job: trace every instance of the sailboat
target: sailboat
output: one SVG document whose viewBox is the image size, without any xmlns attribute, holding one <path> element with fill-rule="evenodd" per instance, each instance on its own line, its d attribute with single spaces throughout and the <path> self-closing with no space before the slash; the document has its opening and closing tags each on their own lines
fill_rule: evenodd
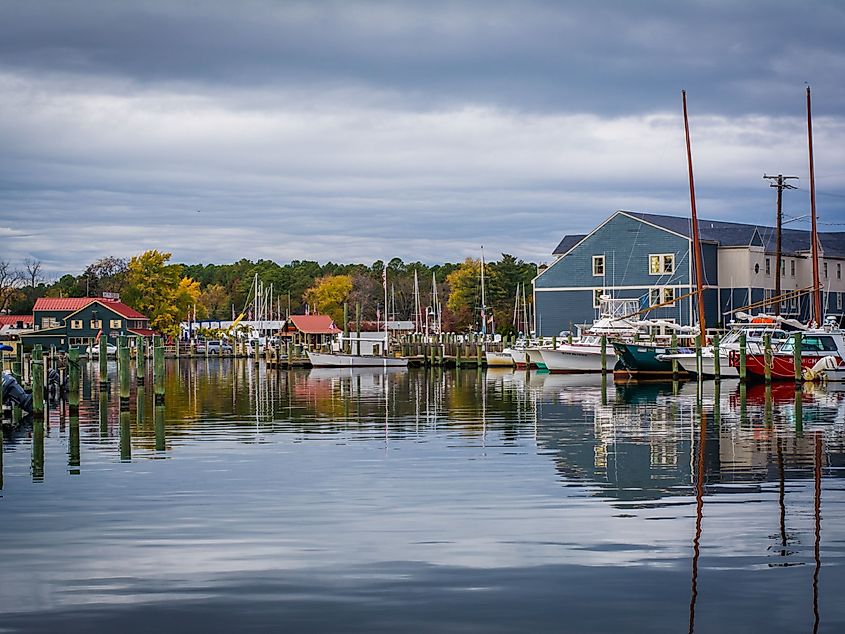
<svg viewBox="0 0 845 634">
<path fill-rule="evenodd" d="M 482 246 L 481 253 L 481 332 L 485 347 L 485 359 L 487 367 L 513 367 L 515 364 L 514 358 L 508 352 L 486 351 L 487 319 L 487 313 L 485 289 L 485 262 Z"/>
<path fill-rule="evenodd" d="M 408 367 L 408 359 L 399 357 L 391 356 L 387 354 L 389 343 L 387 297 L 387 271 L 386 266 L 382 274 L 384 290 L 385 306 L 384 319 L 384 354 L 362 355 L 349 354 L 338 352 L 326 352 L 306 351 L 312 367 Z"/>
<path fill-rule="evenodd" d="M 665 347 L 645 346 L 637 342 L 629 343 L 614 340 L 613 345 L 618 359 L 614 371 L 614 377 L 623 379 L 634 378 L 672 378 L 675 373 L 671 359 L 666 359 L 664 355 L 673 352 Z M 707 344 L 705 316 L 703 298 L 703 264 L 696 205 L 691 147 L 686 97 L 686 92 L 682 90 L 682 98 L 690 194 L 693 256 L 696 278 L 694 294 L 698 310 L 699 347 Z M 696 367 L 695 371 L 700 375 L 702 371 L 701 367 Z"/>
<path fill-rule="evenodd" d="M 824 377 L 830 380 L 845 380 L 845 332 L 835 326 L 835 319 L 822 326 L 823 318 L 819 269 L 819 243 L 816 212 L 813 145 L 811 103 L 811 93 L 808 85 L 806 94 L 811 211 L 811 251 L 813 275 L 812 301 L 812 318 L 816 327 L 806 330 L 802 333 L 803 339 L 800 355 L 802 378 L 812 380 Z M 765 354 L 748 354 L 746 360 L 748 379 L 763 379 L 768 373 L 773 380 L 795 380 L 795 341 L 791 338 L 779 347 L 771 356 L 770 366 L 767 373 L 767 362 Z M 733 359 L 732 364 L 737 365 L 739 359 Z"/>
</svg>

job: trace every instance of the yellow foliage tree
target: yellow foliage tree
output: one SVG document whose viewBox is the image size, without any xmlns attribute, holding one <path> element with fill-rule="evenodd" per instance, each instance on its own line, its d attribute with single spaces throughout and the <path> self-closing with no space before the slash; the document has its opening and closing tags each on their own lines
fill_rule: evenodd
<svg viewBox="0 0 845 634">
<path fill-rule="evenodd" d="M 182 277 L 180 265 L 166 264 L 171 257 L 171 253 L 149 250 L 138 256 L 134 256 L 128 265 L 126 299 L 129 304 L 149 317 L 151 328 L 168 336 L 175 337 L 179 335 L 179 323 L 200 295 L 199 284 L 190 278 Z"/>
<path fill-rule="evenodd" d="M 446 281 L 450 289 L 449 296 L 447 302 L 447 308 L 453 313 L 458 327 L 463 328 L 473 324 L 474 310 L 476 306 L 480 304 L 480 283 L 481 265 L 480 260 L 467 258 L 461 265 L 447 276 Z"/>
<path fill-rule="evenodd" d="M 304 301 L 309 304 L 319 313 L 330 315 L 337 324 L 341 324 L 343 315 L 342 305 L 348 298 L 353 288 L 352 277 L 348 275 L 337 275 L 333 276 L 325 276 L 317 279 L 313 286 L 306 291 L 303 297 Z"/>
</svg>

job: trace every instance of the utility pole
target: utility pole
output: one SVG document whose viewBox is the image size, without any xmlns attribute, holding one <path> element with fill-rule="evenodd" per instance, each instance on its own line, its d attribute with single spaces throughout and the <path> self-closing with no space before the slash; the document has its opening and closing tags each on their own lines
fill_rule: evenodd
<svg viewBox="0 0 845 634">
<path fill-rule="evenodd" d="M 774 308 L 776 317 L 780 315 L 781 278 L 782 240 L 782 193 L 784 189 L 798 189 L 784 181 L 799 178 L 795 176 L 784 176 L 781 174 L 774 176 L 764 175 L 764 179 L 770 180 L 770 186 L 777 189 L 776 233 L 775 294 Z"/>
</svg>

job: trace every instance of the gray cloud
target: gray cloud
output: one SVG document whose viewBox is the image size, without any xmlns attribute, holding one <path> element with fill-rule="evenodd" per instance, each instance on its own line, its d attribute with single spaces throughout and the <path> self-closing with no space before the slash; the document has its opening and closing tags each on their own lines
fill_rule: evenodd
<svg viewBox="0 0 845 634">
<path fill-rule="evenodd" d="M 813 82 L 820 214 L 829 222 L 845 222 L 842 164 L 845 158 L 843 9 L 834 2 L 811 2 L 799 9 L 785 3 L 477 2 L 409 3 L 351 2 L 128 3 L 78 2 L 2 3 L 0 13 L 0 242 L 4 260 L 41 256 L 55 273 L 77 269 L 106 252 L 127 256 L 150 247 L 172 250 L 177 260 L 229 261 L 244 257 L 362 261 L 393 257 L 436 261 L 476 254 L 479 246 L 532 259 L 544 259 L 563 232 L 586 230 L 618 208 L 685 214 L 688 210 L 679 89 L 689 89 L 700 215 L 767 222 L 774 202 L 761 174 L 778 170 L 807 178 L 803 81 Z M 806 213 L 806 192 L 791 192 L 786 207 Z"/>
</svg>

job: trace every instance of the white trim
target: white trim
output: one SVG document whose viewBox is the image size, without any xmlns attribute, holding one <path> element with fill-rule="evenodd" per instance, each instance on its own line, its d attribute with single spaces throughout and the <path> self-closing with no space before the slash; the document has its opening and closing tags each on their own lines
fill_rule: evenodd
<svg viewBox="0 0 845 634">
<path fill-rule="evenodd" d="M 535 288 L 535 296 L 537 292 L 558 291 L 588 291 L 596 287 L 586 286 L 578 287 L 557 287 Z M 603 287 L 606 291 L 621 290 L 647 290 L 654 287 L 646 285 L 637 285 L 633 286 L 607 286 Z M 663 285 L 660 287 L 680 289 L 687 289 L 691 288 L 689 284 L 676 284 L 674 285 Z M 716 288 L 723 288 L 714 286 L 705 286 L 705 289 Z"/>
<path fill-rule="evenodd" d="M 675 275 L 677 268 L 675 264 L 676 254 L 677 253 L 671 252 L 666 253 L 649 253 L 647 264 L 648 274 L 654 276 Z M 654 257 L 660 258 L 661 269 L 664 263 L 664 258 L 671 255 L 672 261 L 672 271 L 667 271 L 663 270 L 656 272 L 652 272 L 651 267 L 651 262 Z"/>
<path fill-rule="evenodd" d="M 592 273 L 593 277 L 605 277 L 605 269 L 606 263 L 604 254 L 599 255 L 592 255 Z M 601 273 L 596 273 L 596 264 L 600 259 L 602 271 Z"/>
<path fill-rule="evenodd" d="M 633 220 L 638 221 L 655 228 L 666 232 L 682 238 L 688 241 L 691 241 L 691 238 L 682 234 L 676 232 L 643 219 L 632 215 L 631 214 L 636 212 L 625 211 L 623 210 L 618 210 L 615 215 L 620 213 L 625 215 Z M 671 216 L 667 216 L 670 217 L 675 218 L 677 217 Z"/>
</svg>

